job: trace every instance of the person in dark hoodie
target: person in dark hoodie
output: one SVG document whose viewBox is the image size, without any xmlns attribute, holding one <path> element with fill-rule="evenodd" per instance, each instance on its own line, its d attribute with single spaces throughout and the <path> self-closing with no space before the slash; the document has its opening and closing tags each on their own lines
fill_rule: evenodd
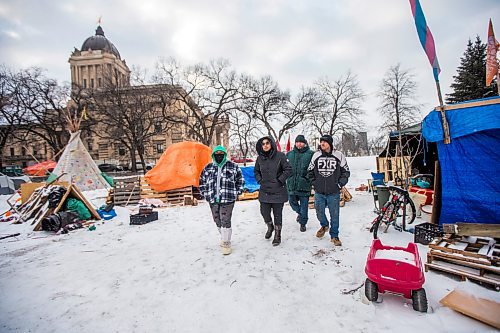
<svg viewBox="0 0 500 333">
<path fill-rule="evenodd" d="M 307 141 L 303 135 L 298 135 L 295 140 L 295 144 L 294 149 L 287 153 L 287 157 L 293 169 L 293 175 L 287 180 L 288 200 L 291 207 L 298 215 L 297 220 L 300 224 L 300 231 L 305 232 L 308 219 L 308 205 L 311 192 L 311 183 L 309 179 L 307 179 L 307 171 L 313 154 L 308 145 Z"/>
<path fill-rule="evenodd" d="M 213 162 L 207 164 L 201 173 L 199 180 L 199 188 L 200 192 L 210 205 L 213 219 L 221 235 L 221 242 L 222 252 L 225 256 L 231 253 L 231 239 L 232 231 L 231 220 L 233 208 L 238 195 L 243 192 L 244 180 L 242 173 L 237 164 L 227 159 L 227 154 L 226 149 L 222 146 L 218 146 L 213 149 L 212 156 Z"/>
<path fill-rule="evenodd" d="M 330 228 L 331 241 L 335 246 L 342 246 L 339 236 L 340 189 L 347 184 L 350 174 L 345 156 L 340 152 L 333 149 L 333 138 L 329 135 L 323 135 L 320 139 L 320 150 L 314 153 L 308 168 L 308 178 L 312 181 L 315 192 L 314 198 L 317 217 L 322 227 L 316 233 L 317 238 L 322 238 Z M 326 210 L 327 206 L 330 214 L 330 221 L 331 229 L 329 226 Z"/>
<path fill-rule="evenodd" d="M 282 213 L 284 204 L 288 199 L 286 184 L 286 179 L 292 175 L 292 168 L 287 159 L 284 153 L 278 151 L 274 141 L 270 136 L 266 136 L 258 140 L 256 147 L 258 154 L 254 169 L 255 179 L 260 185 L 259 196 L 260 210 L 268 229 L 265 235 L 266 239 L 270 239 L 274 231 L 273 247 L 281 244 L 282 217 Z M 271 210 L 274 218 L 274 225 L 271 215 Z"/>
</svg>

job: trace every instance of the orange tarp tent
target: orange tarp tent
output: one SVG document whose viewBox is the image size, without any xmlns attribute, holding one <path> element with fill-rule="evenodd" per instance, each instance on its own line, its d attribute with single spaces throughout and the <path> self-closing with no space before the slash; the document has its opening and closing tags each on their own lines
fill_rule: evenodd
<svg viewBox="0 0 500 333">
<path fill-rule="evenodd" d="M 43 176 L 47 173 L 53 171 L 57 164 L 57 162 L 49 160 L 24 168 L 23 173 L 27 175 L 34 176 Z"/>
<path fill-rule="evenodd" d="M 171 145 L 167 148 L 156 165 L 144 176 L 146 181 L 153 190 L 160 192 L 181 188 L 188 186 L 199 187 L 199 177 L 203 169 L 211 160 L 211 149 L 203 144 L 196 142 L 182 142 Z"/>
</svg>

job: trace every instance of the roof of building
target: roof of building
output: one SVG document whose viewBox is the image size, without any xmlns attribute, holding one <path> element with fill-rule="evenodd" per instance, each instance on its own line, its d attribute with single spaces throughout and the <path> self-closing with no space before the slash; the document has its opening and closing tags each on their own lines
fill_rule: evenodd
<svg viewBox="0 0 500 333">
<path fill-rule="evenodd" d="M 120 54 L 117 49 L 112 42 L 105 37 L 104 32 L 101 26 L 99 25 L 96 30 L 95 36 L 92 36 L 86 39 L 82 45 L 81 50 L 86 51 L 90 49 L 93 50 L 100 50 L 108 52 L 113 54 L 119 59 L 121 59 Z"/>
</svg>

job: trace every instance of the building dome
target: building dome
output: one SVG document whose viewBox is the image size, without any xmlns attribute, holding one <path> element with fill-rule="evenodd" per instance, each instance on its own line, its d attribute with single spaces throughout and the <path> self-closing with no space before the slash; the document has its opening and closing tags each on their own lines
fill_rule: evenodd
<svg viewBox="0 0 500 333">
<path fill-rule="evenodd" d="M 99 50 L 114 54 L 118 59 L 121 59 L 120 55 L 117 49 L 112 42 L 105 37 L 103 29 L 99 25 L 96 30 L 95 36 L 92 36 L 86 39 L 82 45 L 81 50 L 84 51 L 88 51 L 89 49 L 94 50 Z"/>
</svg>

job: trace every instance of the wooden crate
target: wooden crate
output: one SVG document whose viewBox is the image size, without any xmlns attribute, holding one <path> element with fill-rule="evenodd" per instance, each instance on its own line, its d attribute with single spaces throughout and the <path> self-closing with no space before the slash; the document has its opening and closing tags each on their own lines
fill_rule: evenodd
<svg viewBox="0 0 500 333">
<path fill-rule="evenodd" d="M 398 156 L 398 157 L 376 157 L 377 167 L 377 172 L 386 174 L 384 179 L 386 183 L 389 181 L 395 181 L 396 178 L 404 178 L 405 174 L 403 168 L 404 167 L 402 158 Z M 410 166 L 410 156 L 404 156 L 404 160 L 407 167 Z M 409 169 L 408 177 L 412 176 L 411 171 L 411 166 Z M 401 185 L 400 183 L 395 185 Z"/>
<path fill-rule="evenodd" d="M 140 180 L 138 176 L 133 176 L 131 177 L 114 179 L 114 189 L 113 187 L 114 204 L 118 206 L 133 205 L 138 204 L 140 197 L 141 188 L 140 187 Z"/>
</svg>

